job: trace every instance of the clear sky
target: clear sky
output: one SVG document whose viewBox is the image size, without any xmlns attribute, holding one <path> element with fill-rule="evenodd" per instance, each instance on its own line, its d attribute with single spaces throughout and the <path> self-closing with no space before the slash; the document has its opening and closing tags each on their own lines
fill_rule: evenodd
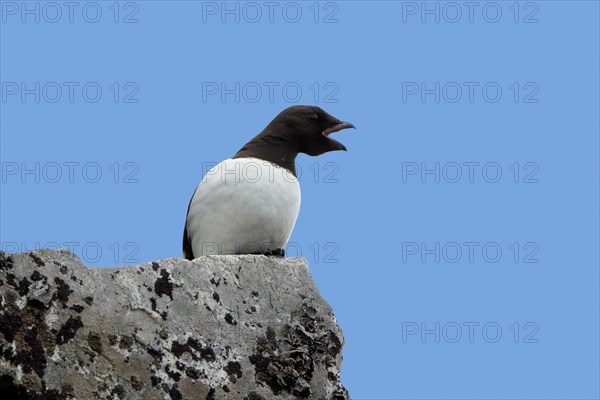
<svg viewBox="0 0 600 400">
<path fill-rule="evenodd" d="M 294 104 L 316 104 L 358 128 L 335 134 L 349 149 L 315 158 L 300 155 L 302 209 L 287 254 L 305 256 L 321 293 L 332 306 L 346 337 L 341 377 L 354 399 L 597 399 L 599 395 L 599 47 L 599 9 L 596 1 L 482 2 L 240 2 L 152 1 L 83 3 L 1 1 L 0 49 L 1 113 L 1 246 L 6 251 L 59 246 L 73 247 L 89 266 L 129 265 L 181 255 L 181 235 L 189 198 L 206 169 L 230 156 L 284 108 Z"/>
</svg>

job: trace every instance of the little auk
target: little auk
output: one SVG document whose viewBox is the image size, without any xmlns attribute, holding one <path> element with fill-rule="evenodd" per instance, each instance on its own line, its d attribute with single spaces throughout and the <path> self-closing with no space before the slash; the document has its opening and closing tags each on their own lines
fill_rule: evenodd
<svg viewBox="0 0 600 400">
<path fill-rule="evenodd" d="M 284 256 L 284 249 L 292 233 L 300 208 L 300 186 L 296 175 L 295 160 L 298 153 L 317 156 L 327 152 L 347 149 L 344 145 L 332 138 L 329 134 L 348 128 L 355 128 L 353 124 L 339 120 L 317 106 L 292 106 L 279 113 L 260 133 L 247 143 L 232 157 L 214 166 L 205 176 L 195 190 L 189 203 L 183 236 L 183 257 L 189 260 L 205 255 L 228 254 L 259 254 Z"/>
</svg>

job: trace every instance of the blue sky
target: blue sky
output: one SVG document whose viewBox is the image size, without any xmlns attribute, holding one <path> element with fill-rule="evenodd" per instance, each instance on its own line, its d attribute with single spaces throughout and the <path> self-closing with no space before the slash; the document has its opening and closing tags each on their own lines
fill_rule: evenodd
<svg viewBox="0 0 600 400">
<path fill-rule="evenodd" d="M 335 134 L 349 151 L 298 157 L 303 206 L 287 253 L 306 257 L 320 292 L 332 306 L 346 337 L 341 377 L 354 399 L 597 399 L 599 395 L 599 79 L 599 7 L 596 1 L 480 2 L 229 2 L 163 1 L 55 3 L 1 1 L 0 42 L 1 216 L 0 241 L 5 251 L 62 246 L 72 247 L 90 266 L 128 265 L 180 255 L 183 223 L 189 198 L 207 167 L 232 155 L 284 108 L 296 104 L 318 104 L 336 117 L 353 122 L 358 129 Z"/>
</svg>

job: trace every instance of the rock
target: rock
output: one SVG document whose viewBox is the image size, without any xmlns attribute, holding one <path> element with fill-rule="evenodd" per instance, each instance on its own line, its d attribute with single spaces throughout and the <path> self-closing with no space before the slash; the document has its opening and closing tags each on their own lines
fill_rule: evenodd
<svg viewBox="0 0 600 400">
<path fill-rule="evenodd" d="M 77 256 L 65 250 L 42 250 L 33 252 L 8 255 L 0 251 L 0 397 L 13 400 L 20 399 L 54 400 L 65 399 L 245 399 L 249 400 L 305 398 L 310 399 L 349 399 L 348 393 L 340 382 L 343 336 L 330 307 L 320 296 L 304 259 L 245 255 L 235 256 L 209 256 L 190 261 L 177 258 L 161 260 L 136 266 L 105 269 L 85 268 Z"/>
</svg>

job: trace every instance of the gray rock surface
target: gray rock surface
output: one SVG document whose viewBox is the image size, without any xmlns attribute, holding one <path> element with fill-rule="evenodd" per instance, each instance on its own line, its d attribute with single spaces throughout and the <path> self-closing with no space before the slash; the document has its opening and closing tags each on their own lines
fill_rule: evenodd
<svg viewBox="0 0 600 400">
<path fill-rule="evenodd" d="M 340 382 L 343 336 L 330 307 L 320 296 L 304 259 L 257 256 L 209 256 L 190 261 L 177 258 L 161 260 L 132 267 L 101 269 L 84 267 L 78 257 L 66 250 L 42 250 L 10 255 L 0 252 L 0 398 L 5 399 L 32 399 L 47 400 L 70 399 L 237 399 L 348 399 L 348 394 Z"/>
</svg>

